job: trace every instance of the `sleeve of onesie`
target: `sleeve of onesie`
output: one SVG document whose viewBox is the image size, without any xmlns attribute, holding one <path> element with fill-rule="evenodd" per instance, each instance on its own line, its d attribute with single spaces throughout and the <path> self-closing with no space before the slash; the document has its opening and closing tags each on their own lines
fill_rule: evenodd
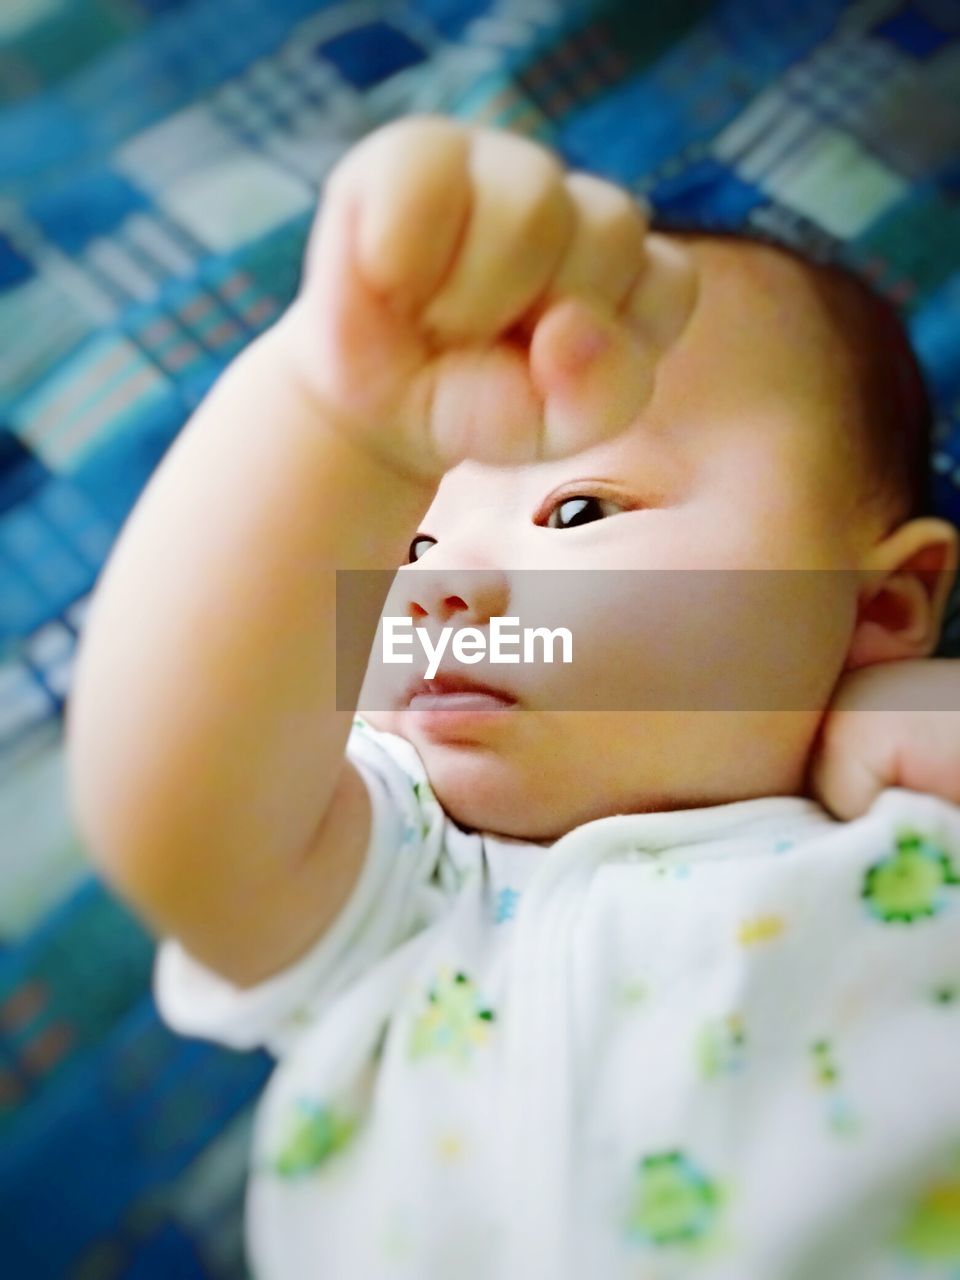
<svg viewBox="0 0 960 1280">
<path fill-rule="evenodd" d="M 303 1023 L 305 1006 L 312 1022 L 339 992 L 441 914 L 457 881 L 449 864 L 442 857 L 446 817 L 429 786 L 421 760 L 412 745 L 398 736 L 378 731 L 358 717 L 353 723 L 346 752 L 363 777 L 371 797 L 371 833 L 360 875 L 342 910 L 312 948 L 288 968 L 252 987 L 238 988 L 194 959 L 176 939 L 165 939 L 159 944 L 153 976 L 154 998 L 163 1021 L 180 1034 L 212 1040 L 236 1049 L 266 1047 L 276 1052 Z"/>
</svg>

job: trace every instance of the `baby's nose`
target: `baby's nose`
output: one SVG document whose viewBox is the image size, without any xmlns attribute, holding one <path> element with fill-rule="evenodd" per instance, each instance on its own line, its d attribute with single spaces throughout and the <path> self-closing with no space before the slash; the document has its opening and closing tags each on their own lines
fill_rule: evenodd
<svg viewBox="0 0 960 1280">
<path fill-rule="evenodd" d="M 416 621 L 428 617 L 442 625 L 466 626 L 487 624 L 491 617 L 506 615 L 510 595 L 507 575 L 500 569 L 475 569 L 463 570 L 425 569 L 417 572 L 417 581 L 409 593 L 408 613 Z"/>
</svg>

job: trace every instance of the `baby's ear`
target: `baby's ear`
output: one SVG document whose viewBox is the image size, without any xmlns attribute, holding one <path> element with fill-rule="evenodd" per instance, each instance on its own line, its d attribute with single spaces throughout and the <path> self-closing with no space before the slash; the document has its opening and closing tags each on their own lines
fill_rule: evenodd
<svg viewBox="0 0 960 1280">
<path fill-rule="evenodd" d="M 921 517 L 899 527 L 871 550 L 865 566 L 867 585 L 860 589 L 857 620 L 846 663 L 847 670 L 887 661 L 925 657 L 933 653 L 938 642 L 946 603 L 958 569 L 958 530 L 944 520 Z"/>
</svg>

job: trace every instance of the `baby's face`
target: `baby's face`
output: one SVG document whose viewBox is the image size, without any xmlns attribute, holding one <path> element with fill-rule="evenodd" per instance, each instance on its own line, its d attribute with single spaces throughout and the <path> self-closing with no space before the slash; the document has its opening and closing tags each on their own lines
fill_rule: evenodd
<svg viewBox="0 0 960 1280">
<path fill-rule="evenodd" d="M 529 839 L 552 839 L 584 821 L 612 814 L 799 792 L 817 723 L 843 666 L 855 618 L 856 590 L 853 573 L 682 575 L 684 570 L 855 570 L 875 533 L 857 506 L 860 466 L 847 416 L 855 411 L 837 342 L 814 299 L 803 267 L 771 249 L 705 240 L 692 243 L 701 271 L 701 292 L 690 326 L 660 364 L 654 398 L 629 431 L 562 461 L 505 469 L 464 462 L 444 477 L 419 532 L 435 541 L 398 574 L 384 614 L 406 614 L 435 637 L 442 626 L 485 626 L 491 616 L 523 616 L 536 570 L 638 570 L 659 572 L 562 575 L 567 591 L 563 621 L 574 634 L 573 663 L 459 666 L 467 677 L 509 690 L 517 706 L 469 726 L 439 723 L 399 701 L 390 710 L 364 711 L 373 725 L 410 739 L 421 755 L 438 799 L 460 824 Z M 704 710 L 711 705 L 737 708 L 736 683 L 740 672 L 751 675 L 748 709 Z M 396 693 L 421 667 L 396 666 Z M 784 673 L 790 674 L 792 711 L 781 709 Z M 652 688 L 662 709 L 643 711 Z"/>
</svg>

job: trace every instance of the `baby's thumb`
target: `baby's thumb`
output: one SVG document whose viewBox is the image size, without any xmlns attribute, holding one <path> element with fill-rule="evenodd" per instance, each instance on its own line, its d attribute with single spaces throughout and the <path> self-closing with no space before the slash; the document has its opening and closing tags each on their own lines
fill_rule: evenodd
<svg viewBox="0 0 960 1280">
<path fill-rule="evenodd" d="M 653 390 L 657 349 L 631 333 L 629 329 L 596 304 L 583 297 L 567 297 L 548 309 L 535 327 L 530 347 L 530 372 L 533 383 L 544 403 L 543 459 L 559 458 L 583 450 L 619 433 L 632 424 L 648 402 Z"/>
<path fill-rule="evenodd" d="M 828 734 L 818 740 L 808 770 L 808 788 L 812 796 L 840 821 L 850 821 L 865 814 L 887 784 L 875 771 L 866 755 L 853 744 L 838 741 Z"/>
<path fill-rule="evenodd" d="M 646 239 L 645 265 L 621 309 L 628 323 L 637 335 L 663 352 L 675 342 L 690 320 L 699 294 L 700 281 L 695 261 L 690 251 L 665 235 L 652 233 Z"/>
</svg>

